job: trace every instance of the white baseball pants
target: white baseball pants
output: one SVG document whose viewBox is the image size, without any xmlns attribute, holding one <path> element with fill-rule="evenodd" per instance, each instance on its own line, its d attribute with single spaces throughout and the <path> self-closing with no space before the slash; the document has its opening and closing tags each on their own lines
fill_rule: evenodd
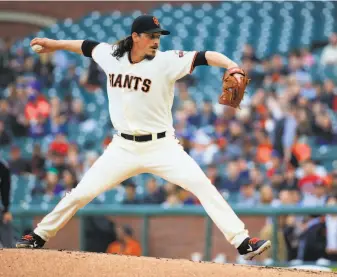
<svg viewBox="0 0 337 277">
<path fill-rule="evenodd" d="M 52 212 L 45 216 L 42 221 L 38 224 L 34 232 L 42 238 L 47 241 L 57 233 L 71 218 L 76 212 L 102 193 L 113 188 L 125 180 L 140 173 L 151 173 L 158 176 L 191 192 L 197 197 L 208 214 L 230 243 L 237 248 L 248 236 L 248 232 L 245 228 L 244 224 L 237 216 L 210 181 L 198 165 L 183 149 L 183 148 L 175 138 L 171 136 L 146 142 L 136 142 L 127 140 L 115 134 L 113 140 L 104 152 L 93 165 L 85 174 L 79 184 L 59 202 Z"/>
</svg>

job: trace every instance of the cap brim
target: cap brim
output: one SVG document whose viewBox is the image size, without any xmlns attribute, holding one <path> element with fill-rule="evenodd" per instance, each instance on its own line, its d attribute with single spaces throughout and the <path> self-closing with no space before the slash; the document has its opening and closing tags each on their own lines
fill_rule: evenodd
<svg viewBox="0 0 337 277">
<path fill-rule="evenodd" d="M 149 30 L 143 33 L 161 33 L 161 35 L 169 35 L 170 33 L 170 31 L 164 30 L 160 28 L 154 28 L 156 29 Z"/>
</svg>

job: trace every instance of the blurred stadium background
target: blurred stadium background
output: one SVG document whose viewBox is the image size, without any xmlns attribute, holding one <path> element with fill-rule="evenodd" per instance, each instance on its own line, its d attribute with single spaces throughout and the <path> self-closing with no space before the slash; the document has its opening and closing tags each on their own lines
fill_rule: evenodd
<svg viewBox="0 0 337 277">
<path fill-rule="evenodd" d="M 14 218 L 13 223 L 16 237 L 29 231 L 40 217 L 54 206 L 67 190 L 73 188 L 111 140 L 114 131 L 108 115 L 105 76 L 91 59 L 61 51 L 48 55 L 35 55 L 29 47 L 30 40 L 36 36 L 57 39 L 91 39 L 112 43 L 128 35 L 132 21 L 142 13 L 154 14 L 164 27 L 172 31 L 172 35 L 161 40 L 161 50 L 213 50 L 221 52 L 238 62 L 249 74 L 252 81 L 240 110 L 221 107 L 217 103 L 224 69 L 204 67 L 196 69 L 193 74 L 182 79 L 176 84 L 176 96 L 173 108 L 176 133 L 187 151 L 200 165 L 214 184 L 232 206 L 253 210 L 258 206 L 278 208 L 288 205 L 299 208 L 336 206 L 337 196 L 337 23 L 337 4 L 331 1 L 313 2 L 289 2 L 285 1 L 265 2 L 61 2 L 46 3 L 32 2 L 0 2 L 0 159 L 9 164 L 12 176 L 11 203 Z M 110 244 L 122 233 L 145 254 L 155 256 L 203 259 L 205 244 L 212 242 L 213 246 L 208 258 L 223 262 L 241 262 L 216 229 L 204 240 L 204 218 L 193 216 L 193 208 L 200 205 L 194 196 L 155 176 L 143 174 L 124 182 L 116 189 L 99 196 L 88 207 L 92 207 L 97 215 L 71 221 L 50 244 L 51 248 L 81 249 L 102 252 L 119 246 Z M 328 265 L 337 260 L 337 218 L 324 213 L 317 215 L 286 215 L 279 217 L 277 228 L 278 248 L 260 259 L 258 263 L 271 264 L 277 261 L 291 265 L 309 262 Z M 136 205 L 144 205 L 147 211 L 189 210 L 191 214 L 182 218 L 176 214 L 164 218 L 156 216 L 142 233 L 143 219 L 132 214 Z M 243 216 L 252 234 L 271 238 L 273 224 L 269 216 Z M 105 216 L 103 211 L 109 210 L 109 204 L 120 212 L 126 207 L 132 212 L 126 216 Z"/>
</svg>

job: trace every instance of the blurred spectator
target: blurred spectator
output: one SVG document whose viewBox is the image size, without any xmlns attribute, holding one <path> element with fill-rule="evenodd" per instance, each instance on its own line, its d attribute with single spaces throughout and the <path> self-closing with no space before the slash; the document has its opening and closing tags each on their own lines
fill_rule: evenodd
<svg viewBox="0 0 337 277">
<path fill-rule="evenodd" d="M 83 103 L 81 99 L 74 99 L 72 102 L 71 111 L 69 117 L 69 123 L 72 124 L 79 124 L 85 121 L 88 117 L 85 113 L 83 109 Z"/>
<path fill-rule="evenodd" d="M 249 171 L 249 179 L 250 179 L 252 184 L 258 189 L 262 187 L 263 185 L 267 183 L 267 179 L 263 172 L 262 171 L 256 167 L 252 167 Z"/>
<path fill-rule="evenodd" d="M 38 95 L 34 93 L 34 94 L 29 95 L 27 104 L 25 108 L 25 115 L 28 121 L 31 122 L 35 122 L 39 119 L 38 118 L 40 114 L 43 118 L 48 118 L 50 111 L 50 106 L 46 98 L 42 95 Z"/>
<path fill-rule="evenodd" d="M 60 133 L 64 134 L 65 136 L 68 132 L 68 127 L 66 117 L 63 115 L 58 114 L 56 115 L 52 115 L 47 122 L 48 133 L 52 135 L 56 135 Z M 75 122 L 74 124 L 76 124 Z"/>
<path fill-rule="evenodd" d="M 299 179 L 298 186 L 302 192 L 303 193 L 309 192 L 308 193 L 315 191 L 314 190 L 314 185 L 318 183 L 323 181 L 323 178 L 319 175 L 317 174 L 316 167 L 315 163 L 311 160 L 308 160 L 303 162 L 301 166 L 303 170 L 303 176 Z"/>
<path fill-rule="evenodd" d="M 326 235 L 327 242 L 326 246 L 326 250 L 327 258 L 332 261 L 337 261 L 337 215 L 333 214 L 328 214 L 326 215 L 326 219 L 325 221 L 327 234 Z M 327 205 L 330 206 L 336 206 L 337 204 L 337 194 L 334 194 L 330 195 L 327 201 Z"/>
<path fill-rule="evenodd" d="M 11 46 L 12 42 L 10 38 L 5 38 L 4 41 L 3 46 L 0 45 L 0 89 L 5 87 L 9 84 L 14 81 L 15 76 L 15 72 L 14 71 L 11 67 L 11 62 L 13 58 L 13 54 L 11 52 Z M 1 96 L 0 94 L 0 98 L 1 100 Z"/>
<path fill-rule="evenodd" d="M 306 109 L 302 108 L 298 110 L 296 114 L 296 119 L 298 124 L 297 129 L 297 135 L 300 136 L 310 136 L 313 134 L 312 125 L 312 115 Z"/>
<path fill-rule="evenodd" d="M 210 100 L 206 100 L 203 102 L 203 106 L 200 115 L 200 125 L 198 126 L 203 126 L 212 125 L 214 124 L 217 118 L 216 115 L 213 110 L 212 103 Z"/>
<path fill-rule="evenodd" d="M 42 153 L 40 144 L 34 144 L 32 156 L 31 163 L 32 174 L 36 175 L 37 177 L 42 179 L 44 175 L 45 158 Z"/>
<path fill-rule="evenodd" d="M 49 168 L 46 173 L 46 174 L 42 183 L 40 183 L 40 182 L 36 184 L 32 191 L 32 196 L 39 195 L 45 195 L 51 198 L 52 198 L 56 195 L 61 195 L 63 188 L 61 184 L 60 185 L 59 172 L 56 168 Z"/>
<path fill-rule="evenodd" d="M 234 160 L 228 163 L 226 171 L 226 177 L 224 180 L 223 185 L 220 190 L 224 190 L 230 193 L 233 192 L 239 192 L 241 186 L 244 181 L 245 183 L 245 177 L 242 171 L 240 171 L 238 161 Z"/>
<path fill-rule="evenodd" d="M 179 195 L 176 193 L 170 193 L 172 194 L 168 194 L 168 195 L 165 202 L 164 202 L 160 205 L 165 208 L 175 207 L 179 207 L 183 205 L 183 204 L 179 198 Z"/>
<path fill-rule="evenodd" d="M 49 54 L 44 54 L 38 55 L 39 58 L 35 64 L 33 70 L 37 75 L 38 76 L 43 88 L 48 87 L 46 88 L 51 87 L 54 81 L 54 77 L 53 73 L 54 69 L 54 65 L 52 61 L 52 58 L 53 54 L 51 53 L 47 53 Z"/>
<path fill-rule="evenodd" d="M 314 188 L 312 193 L 303 193 L 302 207 L 303 206 L 325 206 L 327 199 L 328 195 L 327 194 L 327 189 L 326 185 L 323 180 L 319 180 L 315 183 L 314 184 Z"/>
<path fill-rule="evenodd" d="M 250 180 L 245 180 L 247 181 L 243 181 L 240 187 L 240 192 L 237 201 L 237 205 L 247 207 L 255 207 L 259 204 L 260 198 L 259 194 L 253 184 L 252 185 Z"/>
<path fill-rule="evenodd" d="M 298 167 L 298 162 L 292 153 L 292 147 L 295 139 L 297 123 L 295 117 L 296 107 L 292 106 L 287 106 L 285 115 L 281 119 L 276 122 L 275 127 L 273 134 L 273 145 L 274 149 L 278 152 L 281 157 L 284 166 L 287 166 L 289 162 L 295 167 Z"/>
<path fill-rule="evenodd" d="M 142 202 L 145 204 L 159 204 L 164 202 L 165 200 L 165 192 L 163 188 L 159 187 L 155 178 L 150 178 L 147 182 L 146 186 L 147 194 L 143 200 Z"/>
<path fill-rule="evenodd" d="M 61 132 L 56 134 L 54 141 L 50 143 L 49 148 L 49 149 L 52 153 L 57 154 L 64 156 L 67 155 L 69 147 L 69 144 L 66 137 L 64 133 Z"/>
<path fill-rule="evenodd" d="M 213 162 L 212 161 L 214 155 L 217 151 L 217 146 L 213 144 L 211 138 L 205 132 L 201 131 L 197 131 L 193 140 L 192 149 L 190 152 L 190 156 L 201 166 L 206 166 Z"/>
<path fill-rule="evenodd" d="M 129 181 L 126 185 L 125 183 L 125 197 L 122 203 L 125 204 L 138 204 L 142 203 L 136 198 L 136 185 L 134 183 L 130 182 Z"/>
<path fill-rule="evenodd" d="M 210 180 L 213 185 L 218 189 L 222 186 L 223 182 L 222 178 L 218 171 L 216 164 L 210 164 L 207 168 L 206 175 Z"/>
<path fill-rule="evenodd" d="M 125 225 L 117 228 L 117 240 L 109 244 L 109 245 L 106 251 L 107 253 L 112 254 L 124 255 L 133 256 L 141 256 L 142 253 L 142 249 L 140 243 L 134 238 L 132 229 L 129 226 Z"/>
<path fill-rule="evenodd" d="M 330 65 L 336 65 L 337 63 L 337 35 L 336 33 L 332 33 L 329 38 L 329 43 L 328 45 L 324 47 L 321 57 L 321 64 L 325 66 Z"/>
<path fill-rule="evenodd" d="M 321 258 L 325 258 L 326 238 L 326 228 L 325 224 L 324 217 L 317 215 L 312 215 L 305 221 L 302 227 L 302 230 L 299 236 L 299 243 L 298 250 L 297 259 L 306 262 L 311 261 L 316 261 Z"/>
<path fill-rule="evenodd" d="M 81 77 L 80 81 L 81 85 L 85 86 L 89 91 L 93 91 L 103 85 L 103 80 L 105 80 L 105 74 L 103 74 L 97 63 L 96 63 L 92 60 L 90 60 L 90 64 L 87 70 L 88 71 L 85 71 Z"/>
<path fill-rule="evenodd" d="M 294 190 L 298 189 L 298 180 L 296 176 L 296 173 L 294 169 L 290 168 L 283 173 L 283 182 L 280 184 L 279 189 L 280 190 Z"/>
<path fill-rule="evenodd" d="M 11 147 L 10 154 L 9 166 L 12 173 L 13 174 L 19 175 L 21 174 L 30 173 L 31 171 L 31 167 L 28 161 L 21 156 L 21 151 L 19 147 L 14 145 L 14 146 Z"/>
<path fill-rule="evenodd" d="M 319 101 L 326 105 L 329 108 L 335 111 L 336 111 L 337 91 L 334 82 L 330 79 L 326 79 L 324 82 L 323 87 L 323 91 L 319 98 Z"/>
<path fill-rule="evenodd" d="M 68 67 L 67 72 L 64 77 L 61 81 L 60 84 L 60 88 L 66 92 L 67 93 L 71 92 L 73 88 L 74 85 L 79 85 L 80 81 L 80 77 L 79 76 L 76 72 L 76 65 L 74 64 L 72 64 Z"/>
<path fill-rule="evenodd" d="M 243 59 L 248 59 L 252 61 L 253 62 L 260 62 L 260 61 L 256 56 L 254 52 L 254 50 L 252 46 L 253 45 L 247 44 L 245 44 L 243 50 L 242 59 L 245 60 Z"/>
<path fill-rule="evenodd" d="M 302 48 L 300 51 L 303 66 L 306 68 L 310 68 L 311 67 L 315 64 L 315 60 L 313 55 L 312 54 L 309 50 L 308 48 Z"/>
<path fill-rule="evenodd" d="M 11 142 L 11 138 L 7 131 L 5 129 L 4 122 L 0 120 L 0 146 L 4 146 L 9 144 Z"/>
<path fill-rule="evenodd" d="M 272 186 L 276 189 L 280 189 L 280 188 L 284 181 L 284 171 L 280 154 L 278 152 L 274 150 L 272 153 L 271 163 L 271 167 L 267 170 L 266 174 L 270 181 Z"/>
<path fill-rule="evenodd" d="M 72 189 L 76 187 L 78 182 L 75 175 L 71 170 L 67 169 L 65 169 L 62 174 L 62 178 L 60 182 L 62 187 L 62 194 L 70 192 Z"/>
<path fill-rule="evenodd" d="M 325 111 L 317 115 L 313 124 L 313 132 L 316 137 L 317 137 L 316 142 L 317 143 L 321 145 L 324 144 L 331 144 L 336 142 L 336 135 L 333 130 L 332 123 L 331 119 L 328 113 L 328 112 Z"/>
</svg>

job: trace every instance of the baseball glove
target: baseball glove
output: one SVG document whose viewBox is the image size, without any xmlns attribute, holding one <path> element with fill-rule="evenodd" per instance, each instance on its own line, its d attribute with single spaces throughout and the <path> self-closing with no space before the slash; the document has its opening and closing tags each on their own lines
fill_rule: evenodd
<svg viewBox="0 0 337 277">
<path fill-rule="evenodd" d="M 227 70 L 223 76 L 222 83 L 222 92 L 219 98 L 219 104 L 230 106 L 235 108 L 239 107 L 240 104 L 244 96 L 245 90 L 250 80 L 244 70 L 238 67 L 234 67 Z M 233 76 L 235 74 L 239 74 L 243 76 L 241 77 Z"/>
</svg>

